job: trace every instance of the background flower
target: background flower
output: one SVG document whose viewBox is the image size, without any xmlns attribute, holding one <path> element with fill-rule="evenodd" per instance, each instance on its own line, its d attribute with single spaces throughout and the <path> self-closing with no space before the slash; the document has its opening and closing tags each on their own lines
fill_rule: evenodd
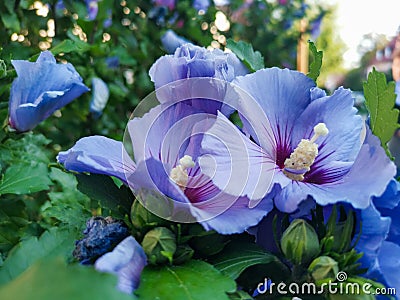
<svg viewBox="0 0 400 300">
<path fill-rule="evenodd" d="M 139 286 L 140 280 L 140 275 L 143 269 L 147 264 L 147 258 L 143 249 L 132 236 L 126 238 L 115 247 L 113 251 L 105 254 L 96 260 L 95 267 L 98 271 L 110 273 L 114 274 L 118 276 L 118 282 L 117 286 L 120 291 L 130 294 Z"/>
<path fill-rule="evenodd" d="M 82 79 L 71 64 L 57 64 L 55 59 L 50 51 L 44 51 L 40 55 L 36 62 L 32 62 L 19 60 L 13 60 L 12 63 L 18 75 L 11 86 L 9 109 L 9 120 L 11 127 L 21 132 L 31 130 L 39 123 L 50 116 L 54 112 L 89 90 L 83 83 Z"/>
</svg>

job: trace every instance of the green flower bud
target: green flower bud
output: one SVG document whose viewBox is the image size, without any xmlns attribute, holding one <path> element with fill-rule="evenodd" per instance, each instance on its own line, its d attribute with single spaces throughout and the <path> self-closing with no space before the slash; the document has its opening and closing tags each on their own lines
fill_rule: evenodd
<svg viewBox="0 0 400 300">
<path fill-rule="evenodd" d="M 338 264 L 335 260 L 328 256 L 320 256 L 313 260 L 308 269 L 316 283 L 321 283 L 325 281 L 331 280 L 335 280 L 336 276 L 339 271 Z"/>
<path fill-rule="evenodd" d="M 133 203 L 131 209 L 131 222 L 134 227 L 139 231 L 146 227 L 153 227 L 162 226 L 166 225 L 169 222 L 155 215 L 147 209 L 141 204 L 139 200 L 136 199 Z"/>
<path fill-rule="evenodd" d="M 164 227 L 157 227 L 147 232 L 142 241 L 142 246 L 147 256 L 150 263 L 155 264 L 161 264 L 169 262 L 172 262 L 172 258 L 176 250 L 176 238 L 174 233 L 168 229 Z"/>
<path fill-rule="evenodd" d="M 313 227 L 306 222 L 305 220 L 301 219 L 295 219 L 284 232 L 281 239 L 281 248 L 286 258 L 293 262 L 295 264 L 307 264 L 314 258 L 318 255 L 319 251 L 319 242 L 318 237 Z"/>
</svg>

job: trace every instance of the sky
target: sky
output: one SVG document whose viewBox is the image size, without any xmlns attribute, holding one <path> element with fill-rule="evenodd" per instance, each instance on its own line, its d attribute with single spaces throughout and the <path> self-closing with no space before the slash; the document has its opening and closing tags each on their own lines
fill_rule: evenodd
<svg viewBox="0 0 400 300">
<path fill-rule="evenodd" d="M 357 47 L 362 39 L 362 35 L 369 33 L 386 34 L 389 38 L 395 36 L 400 25 L 400 0 L 327 0 L 327 2 L 338 4 L 337 22 L 340 35 L 343 40 L 347 45 L 349 49 L 344 56 L 346 62 L 345 67 L 355 67 L 360 58 L 357 52 Z"/>
</svg>

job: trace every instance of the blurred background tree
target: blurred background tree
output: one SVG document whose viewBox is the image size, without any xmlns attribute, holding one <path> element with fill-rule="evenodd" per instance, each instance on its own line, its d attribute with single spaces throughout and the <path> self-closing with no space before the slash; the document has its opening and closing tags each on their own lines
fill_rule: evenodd
<svg viewBox="0 0 400 300">
<path fill-rule="evenodd" d="M 183 0 L 179 1 L 163 0 L 145 1 L 133 0 L 71 1 L 73 0 L 56 1 L 11 0 L 0 3 L 1 17 L 0 21 L 1 57 L 8 69 L 7 76 L 1 80 L 0 95 L 3 103 L 0 118 L 6 118 L 9 93 L 12 80 L 15 76 L 10 63 L 12 59 L 36 59 L 40 51 L 50 49 L 59 61 L 72 63 L 83 78 L 85 83 L 91 90 L 34 129 L 45 134 L 52 140 L 54 155 L 59 151 L 69 147 L 82 136 L 98 134 L 121 140 L 130 114 L 142 98 L 155 89 L 148 75 L 149 68 L 159 57 L 167 53 L 160 39 L 167 30 L 172 30 L 182 37 L 200 46 L 224 49 L 227 38 L 250 42 L 254 48 L 262 53 L 267 67 L 275 66 L 296 69 L 296 49 L 300 33 L 300 21 L 305 19 L 309 22 L 305 33 L 310 35 L 315 28 L 315 24 L 322 15 L 329 16 L 326 9 L 315 1 L 293 0 L 277 0 L 263 1 L 259 0 L 205 1 Z M 109 100 L 102 113 L 92 114 L 89 109 L 94 90 L 92 83 L 93 78 L 99 78 L 104 81 L 109 91 Z M 331 72 L 331 68 L 338 65 L 339 53 L 332 50 L 336 47 L 328 44 L 336 39 L 333 35 L 334 26 L 327 23 L 325 32 L 321 33 L 321 44 L 326 46 L 325 64 L 326 72 Z"/>
</svg>

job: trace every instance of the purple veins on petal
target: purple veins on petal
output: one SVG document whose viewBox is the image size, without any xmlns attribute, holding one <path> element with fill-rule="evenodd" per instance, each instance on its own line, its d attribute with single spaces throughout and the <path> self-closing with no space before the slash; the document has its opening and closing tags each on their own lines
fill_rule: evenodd
<svg viewBox="0 0 400 300">
<path fill-rule="evenodd" d="M 303 74 L 285 69 L 272 68 L 260 70 L 251 74 L 237 77 L 233 82 L 240 96 L 238 112 L 243 124 L 243 131 L 252 137 L 252 141 L 238 131 L 236 135 L 242 135 L 239 139 L 230 139 L 227 133 L 232 131 L 232 126 L 229 121 L 220 117 L 206 134 L 202 143 L 203 155 L 209 155 L 215 162 L 214 169 L 205 166 L 204 171 L 209 175 L 214 174 L 212 180 L 221 189 L 227 188 L 229 193 L 239 196 L 248 195 L 252 201 L 264 196 L 273 199 L 279 210 L 286 212 L 295 212 L 300 203 L 311 196 L 320 206 L 344 201 L 356 208 L 367 208 L 373 196 L 380 196 L 395 173 L 395 166 L 386 155 L 378 140 L 370 131 L 356 111 L 350 91 L 342 88 L 337 89 L 331 96 L 327 96 L 323 91 L 315 87 L 315 83 Z M 245 188 L 238 189 L 238 181 L 244 171 Z M 256 164 L 248 163 L 246 168 L 234 168 L 246 160 L 259 162 Z M 325 135 L 316 134 L 320 123 L 328 130 Z M 265 181 L 264 176 L 273 170 L 272 181 Z M 270 166 L 264 170 L 260 169 L 260 162 L 267 162 Z M 246 147 L 238 147 L 238 141 L 242 140 Z M 254 175 L 246 178 L 246 173 Z M 276 187 L 272 193 L 272 187 Z"/>
</svg>

